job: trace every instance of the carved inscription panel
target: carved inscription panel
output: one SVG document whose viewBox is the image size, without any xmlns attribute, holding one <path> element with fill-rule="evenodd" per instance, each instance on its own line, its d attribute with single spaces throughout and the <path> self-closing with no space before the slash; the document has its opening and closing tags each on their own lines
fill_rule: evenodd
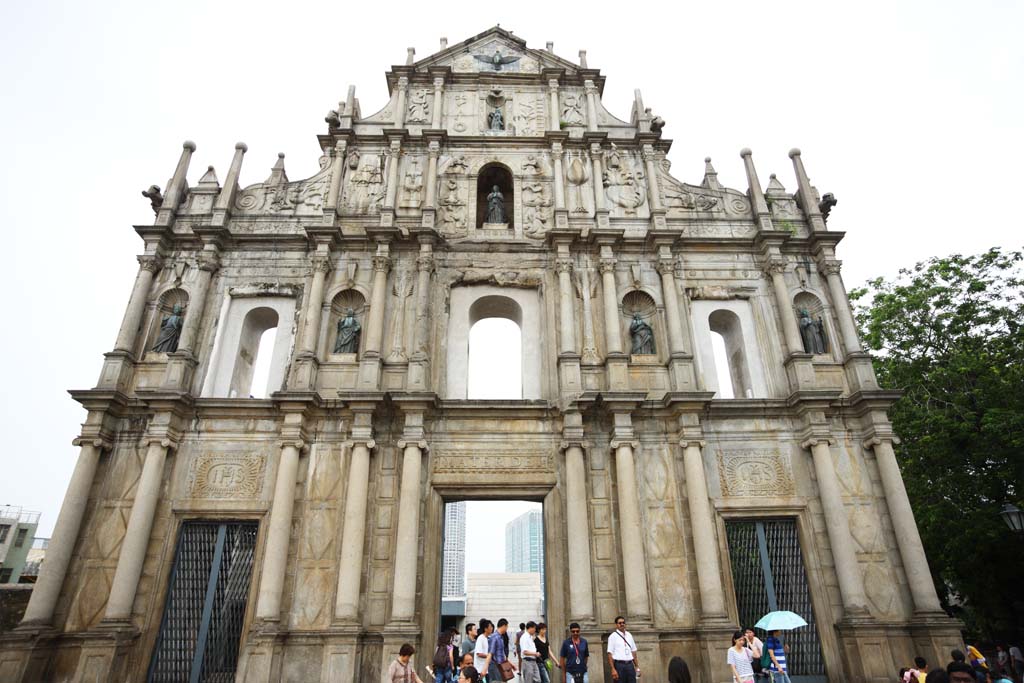
<svg viewBox="0 0 1024 683">
<path fill-rule="evenodd" d="M 719 452 L 718 457 L 718 468 L 724 496 L 786 496 L 795 494 L 793 478 L 789 460 L 780 453 L 770 450 L 739 450 Z"/>
<path fill-rule="evenodd" d="M 230 455 L 211 453 L 202 453 L 193 462 L 190 477 L 190 488 L 193 498 L 233 499 L 258 497 L 261 491 L 265 459 L 258 454 Z"/>
</svg>

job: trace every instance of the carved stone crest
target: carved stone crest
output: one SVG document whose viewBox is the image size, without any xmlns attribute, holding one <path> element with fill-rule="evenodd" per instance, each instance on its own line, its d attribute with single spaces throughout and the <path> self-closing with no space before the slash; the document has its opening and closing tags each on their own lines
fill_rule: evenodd
<svg viewBox="0 0 1024 683">
<path fill-rule="evenodd" d="M 787 496 L 796 493 L 788 459 L 784 458 L 780 453 L 768 450 L 721 451 L 717 457 L 723 496 Z"/>
<path fill-rule="evenodd" d="M 254 498 L 258 496 L 262 487 L 262 477 L 265 459 L 258 454 L 230 455 L 203 453 L 194 460 L 190 477 L 190 488 L 192 496 L 198 498 L 236 499 L 241 498 Z"/>
</svg>

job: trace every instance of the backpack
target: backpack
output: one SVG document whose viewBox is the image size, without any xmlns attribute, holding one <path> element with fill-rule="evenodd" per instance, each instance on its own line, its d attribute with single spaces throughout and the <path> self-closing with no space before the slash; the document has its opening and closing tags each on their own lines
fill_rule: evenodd
<svg viewBox="0 0 1024 683">
<path fill-rule="evenodd" d="M 449 669 L 451 665 L 447 646 L 442 645 L 437 648 L 433 656 L 432 663 L 436 671 L 441 671 Z"/>
</svg>

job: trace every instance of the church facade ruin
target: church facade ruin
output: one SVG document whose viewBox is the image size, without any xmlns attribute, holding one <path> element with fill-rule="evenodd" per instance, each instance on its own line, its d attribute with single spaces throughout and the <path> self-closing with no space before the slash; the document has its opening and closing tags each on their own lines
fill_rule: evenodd
<svg viewBox="0 0 1024 683">
<path fill-rule="evenodd" d="M 376 114 L 364 115 L 353 91 L 326 119 L 318 174 L 290 181 L 281 156 L 263 183 L 238 186 L 246 146 L 239 142 L 222 185 L 211 167 L 193 186 L 186 179 L 194 144 L 187 141 L 167 189 L 149 188 L 155 222 L 135 228 L 145 244 L 122 326 L 95 388 L 71 392 L 86 410 L 76 467 L 22 626 L 0 639 L 0 681 L 378 681 L 403 642 L 412 642 L 427 664 L 439 623 L 444 503 L 473 497 L 543 501 L 549 633 L 556 644 L 574 620 L 592 644 L 591 682 L 611 681 L 601 650 L 616 615 L 624 614 L 638 643 L 645 681 L 661 682 L 670 657 L 682 655 L 703 683 L 729 681 L 724 654 L 733 630 L 772 608 L 799 611 L 811 624 L 793 635 L 791 661 L 799 681 L 884 682 L 917 653 L 937 662 L 961 643 L 958 627 L 940 608 L 893 450 L 887 410 L 898 395 L 879 387 L 858 335 L 834 250 L 844 234 L 825 225 L 829 204 L 810 183 L 798 149 L 790 153 L 798 185 L 791 193 L 774 177 L 762 187 L 749 149 L 739 154 L 749 185 L 744 191 L 722 187 L 709 159 L 702 180 L 687 184 L 670 175 L 665 122 L 636 99 L 623 119 L 604 108 L 602 72 L 496 28 L 386 72 L 390 99 Z M 489 316 L 511 319 L 522 332 L 522 397 L 516 401 L 467 399 L 469 329 Z M 258 357 L 268 365 L 269 398 L 251 397 Z"/>
</svg>

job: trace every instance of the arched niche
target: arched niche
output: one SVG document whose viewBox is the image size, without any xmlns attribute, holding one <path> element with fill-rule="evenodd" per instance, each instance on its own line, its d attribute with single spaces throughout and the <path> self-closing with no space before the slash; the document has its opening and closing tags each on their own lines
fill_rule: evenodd
<svg viewBox="0 0 1024 683">
<path fill-rule="evenodd" d="M 705 388 L 718 394 L 717 398 L 722 398 L 718 378 L 717 368 L 724 361 L 727 365 L 733 396 L 738 399 L 745 398 L 763 398 L 768 396 L 767 382 L 757 343 L 756 328 L 749 300 L 697 300 L 692 302 L 692 318 L 698 367 L 703 378 Z M 725 357 L 716 361 L 712 339 L 713 332 L 722 337 L 725 349 Z"/>
<path fill-rule="evenodd" d="M 468 399 L 469 343 L 470 330 L 474 324 L 486 318 L 504 318 L 518 324 L 521 334 L 521 353 L 522 399 L 541 399 L 542 375 L 542 332 L 540 322 L 540 309 L 539 292 L 535 289 L 508 288 L 489 285 L 452 287 L 450 296 L 445 377 L 445 397 L 451 399 Z"/>
<path fill-rule="evenodd" d="M 188 315 L 189 295 L 183 288 L 175 287 L 163 292 L 158 298 L 154 307 L 145 337 L 145 343 L 144 352 L 152 352 L 153 348 L 159 339 L 163 319 L 172 314 L 175 305 L 181 305 L 181 314 L 183 318 Z"/>
<path fill-rule="evenodd" d="M 488 196 L 496 185 L 503 195 L 506 218 L 505 222 L 510 228 L 515 225 L 514 209 L 515 203 L 513 174 L 507 166 L 499 162 L 490 162 L 482 167 L 477 175 L 476 196 L 476 225 L 478 229 L 482 227 L 486 221 L 488 205 Z"/>
<path fill-rule="evenodd" d="M 362 328 L 360 336 L 359 347 L 357 354 L 362 352 L 366 321 L 366 314 L 368 309 L 364 295 L 358 290 L 349 288 L 339 291 L 332 299 L 330 305 L 330 311 L 327 317 L 327 327 L 324 341 L 327 355 L 334 355 L 338 334 L 338 325 L 346 316 L 349 309 L 353 311 L 355 318 Z"/>
<path fill-rule="evenodd" d="M 801 331 L 801 339 L 806 347 L 807 343 L 805 339 L 806 332 L 801 321 L 801 311 L 806 310 L 812 322 L 820 323 L 823 329 L 824 343 L 824 351 L 818 352 L 818 355 L 831 355 L 834 346 L 834 328 L 831 324 L 831 315 L 818 297 L 808 291 L 803 291 L 796 294 L 793 299 L 794 313 Z M 800 351 L 810 352 L 805 348 Z"/>
<path fill-rule="evenodd" d="M 649 352 L 641 355 L 657 355 L 664 346 L 662 335 L 663 327 L 659 319 L 657 306 L 653 298 L 648 293 L 641 290 L 631 290 L 624 295 L 621 302 L 624 323 L 623 332 L 626 350 L 632 353 L 633 336 L 631 328 L 635 316 L 639 316 L 641 321 L 651 327 L 651 348 Z"/>
</svg>

